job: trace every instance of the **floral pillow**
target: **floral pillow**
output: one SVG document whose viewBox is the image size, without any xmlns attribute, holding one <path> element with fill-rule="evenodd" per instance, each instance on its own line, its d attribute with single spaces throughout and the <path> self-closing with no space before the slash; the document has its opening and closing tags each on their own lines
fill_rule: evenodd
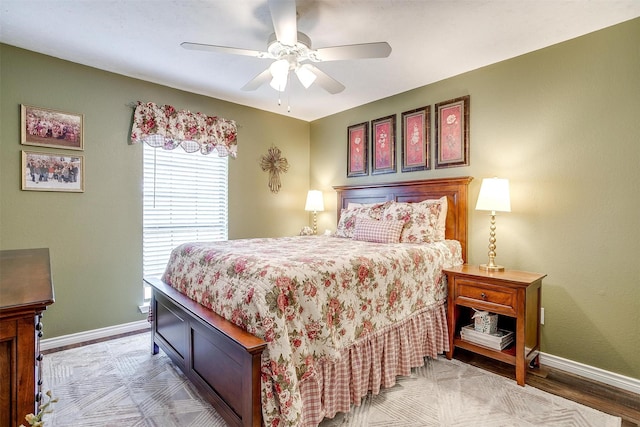
<svg viewBox="0 0 640 427">
<path fill-rule="evenodd" d="M 429 243 L 445 240 L 445 233 L 447 209 L 447 199 L 444 195 L 442 198 L 435 200 L 427 200 L 417 203 L 394 203 L 389 205 L 385 210 L 382 218 L 386 220 L 399 220 L 406 221 L 406 224 L 402 231 L 400 238 L 400 242 L 409 243 Z"/>
<path fill-rule="evenodd" d="M 357 218 L 356 221 L 353 238 L 356 240 L 378 243 L 398 243 L 400 238 L 401 233 L 405 223 L 404 221 L 396 220 L 378 220 L 366 218 Z"/>
<path fill-rule="evenodd" d="M 353 238 L 353 235 L 355 228 L 357 218 L 364 218 L 380 220 L 386 206 L 390 204 L 390 202 L 386 202 L 384 203 L 379 203 L 370 205 L 350 207 L 341 210 L 340 218 L 336 229 L 335 236 L 347 238 Z"/>
</svg>

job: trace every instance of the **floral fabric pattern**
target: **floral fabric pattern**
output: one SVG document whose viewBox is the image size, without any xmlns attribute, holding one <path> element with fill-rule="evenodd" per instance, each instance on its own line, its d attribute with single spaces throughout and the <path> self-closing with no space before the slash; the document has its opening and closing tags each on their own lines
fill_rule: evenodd
<svg viewBox="0 0 640 427">
<path fill-rule="evenodd" d="M 159 106 L 151 102 L 143 103 L 139 101 L 134 113 L 131 137 L 131 143 L 144 142 L 154 147 L 160 147 L 166 150 L 172 150 L 180 146 L 187 152 L 199 151 L 206 155 L 216 150 L 220 157 L 229 156 L 237 158 L 237 127 L 235 121 L 184 110 L 177 110 L 173 107 L 168 105 Z"/>
<path fill-rule="evenodd" d="M 341 210 L 340 218 L 336 229 L 335 236 L 346 238 L 353 238 L 357 219 L 360 218 L 365 218 L 377 220 L 381 220 L 385 208 L 392 202 L 386 202 L 369 205 L 355 205 Z"/>
<path fill-rule="evenodd" d="M 189 297 L 266 341 L 267 347 L 262 356 L 261 385 L 263 419 L 266 426 L 296 426 L 302 424 L 302 401 L 299 384 L 314 379 L 322 362 L 339 360 L 343 349 L 379 330 L 407 318 L 414 313 L 443 302 L 448 294 L 441 268 L 462 264 L 460 244 L 455 241 L 443 241 L 427 245 L 381 244 L 322 236 L 300 236 L 282 238 L 234 240 L 214 243 L 188 243 L 174 249 L 162 280 Z"/>
<path fill-rule="evenodd" d="M 387 220 L 401 220 L 405 221 L 405 226 L 400 237 L 400 242 L 409 243 L 429 243 L 445 240 L 445 233 L 447 209 L 447 200 L 445 196 L 437 200 L 427 200 L 417 203 L 392 203 L 386 206 L 382 215 L 382 219 Z"/>
</svg>

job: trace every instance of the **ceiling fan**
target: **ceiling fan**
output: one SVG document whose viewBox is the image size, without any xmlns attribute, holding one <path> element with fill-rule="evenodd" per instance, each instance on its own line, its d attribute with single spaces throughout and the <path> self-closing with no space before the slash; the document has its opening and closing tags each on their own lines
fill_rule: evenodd
<svg viewBox="0 0 640 427">
<path fill-rule="evenodd" d="M 391 52 L 390 44 L 383 42 L 358 44 L 328 47 L 312 50 L 310 38 L 303 33 L 297 31 L 296 7 L 295 0 L 268 0 L 268 4 L 271 14 L 275 32 L 268 39 L 266 51 L 261 51 L 223 46 L 188 42 L 181 43 L 182 47 L 188 49 L 248 56 L 275 60 L 270 66 L 243 86 L 242 89 L 248 91 L 256 90 L 265 83 L 270 82 L 271 87 L 281 92 L 285 90 L 291 71 L 295 74 L 305 88 L 310 87 L 314 82 L 331 94 L 337 94 L 344 90 L 345 86 L 309 62 L 318 62 L 370 58 L 381 58 L 388 57 Z"/>
</svg>

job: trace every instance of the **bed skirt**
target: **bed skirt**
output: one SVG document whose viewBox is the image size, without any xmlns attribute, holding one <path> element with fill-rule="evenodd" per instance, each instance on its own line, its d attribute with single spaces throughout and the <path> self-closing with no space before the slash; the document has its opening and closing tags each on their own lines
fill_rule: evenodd
<svg viewBox="0 0 640 427">
<path fill-rule="evenodd" d="M 325 417 L 332 418 L 339 412 L 348 412 L 352 404 L 360 405 L 361 399 L 369 393 L 378 394 L 381 388 L 387 388 L 395 385 L 397 376 L 409 376 L 412 368 L 424 365 L 424 357 L 434 357 L 449 350 L 448 333 L 446 315 L 447 309 L 446 300 L 436 305 L 429 307 L 398 323 L 359 340 L 350 347 L 341 351 L 341 357 L 336 360 L 323 359 L 315 364 L 315 373 L 299 384 L 303 403 L 302 426 L 307 427 L 317 426 Z"/>
</svg>

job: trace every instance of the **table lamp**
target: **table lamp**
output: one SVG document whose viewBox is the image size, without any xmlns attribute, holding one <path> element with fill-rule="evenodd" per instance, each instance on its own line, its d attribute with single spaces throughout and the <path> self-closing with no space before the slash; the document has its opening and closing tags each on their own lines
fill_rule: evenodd
<svg viewBox="0 0 640 427">
<path fill-rule="evenodd" d="M 324 210 L 323 195 L 321 191 L 317 190 L 309 190 L 306 201 L 305 211 L 313 211 L 313 230 L 314 234 L 317 234 L 317 212 Z"/>
<path fill-rule="evenodd" d="M 504 271 L 504 267 L 500 265 L 495 265 L 496 248 L 495 229 L 496 231 L 495 218 L 496 212 L 511 212 L 510 204 L 509 183 L 508 179 L 490 178 L 485 178 L 482 182 L 481 187 L 476 206 L 476 210 L 480 210 L 491 211 L 491 223 L 490 227 L 489 252 L 488 251 L 489 261 L 487 264 L 481 264 L 478 268 L 488 271 Z"/>
</svg>

